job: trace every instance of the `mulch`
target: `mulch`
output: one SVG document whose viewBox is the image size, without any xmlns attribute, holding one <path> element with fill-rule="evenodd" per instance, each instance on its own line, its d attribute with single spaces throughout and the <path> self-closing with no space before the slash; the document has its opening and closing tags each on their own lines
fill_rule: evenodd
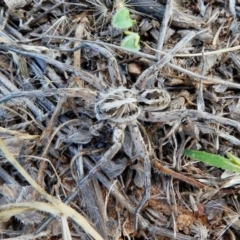
<svg viewBox="0 0 240 240">
<path fill-rule="evenodd" d="M 180 240 L 201 239 L 240 239 L 239 174 L 212 167 L 184 156 L 184 149 L 193 149 L 224 156 L 227 151 L 240 157 L 240 93 L 240 77 L 239 30 L 240 2 L 231 0 L 168 1 L 138 0 L 121 1 L 99 0 L 75 1 L 17 0 L 0 1 L 0 212 L 0 239 L 176 239 Z M 140 94 L 149 89 L 165 89 L 172 99 L 167 107 L 155 112 L 140 112 L 137 123 L 151 163 L 151 172 L 146 172 L 146 164 L 138 149 L 142 144 L 140 138 L 134 141 L 130 127 L 119 134 L 124 136 L 118 150 L 115 136 L 122 125 L 107 119 L 102 121 L 97 114 L 96 107 L 101 96 L 107 95 L 112 89 L 141 89 Z M 137 22 L 130 30 L 140 36 L 140 51 L 133 51 L 120 46 L 125 35 L 123 30 L 115 29 L 110 22 L 121 4 L 128 8 L 133 19 Z M 146 192 L 146 174 L 151 176 L 150 196 L 136 217 L 136 208 Z M 101 165 L 104 155 L 107 161 Z M 144 109 L 145 105 L 141 101 L 140 106 Z M 133 122 L 126 120 L 126 125 Z"/>
</svg>

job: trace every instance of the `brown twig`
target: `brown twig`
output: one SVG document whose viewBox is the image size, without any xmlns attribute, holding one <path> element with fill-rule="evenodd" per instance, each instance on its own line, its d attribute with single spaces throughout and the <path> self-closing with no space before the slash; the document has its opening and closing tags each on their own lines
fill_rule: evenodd
<svg viewBox="0 0 240 240">
<path fill-rule="evenodd" d="M 183 175 L 163 166 L 160 162 L 155 159 L 153 162 L 154 168 L 155 168 L 160 171 L 164 173 L 165 174 L 169 175 L 173 177 L 183 181 L 189 184 L 198 188 L 203 188 L 205 189 L 209 187 L 199 182 L 194 179 Z"/>
</svg>

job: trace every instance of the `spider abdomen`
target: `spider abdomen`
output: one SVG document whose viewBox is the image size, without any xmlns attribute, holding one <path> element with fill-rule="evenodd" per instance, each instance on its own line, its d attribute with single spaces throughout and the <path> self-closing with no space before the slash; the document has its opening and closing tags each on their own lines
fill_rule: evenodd
<svg viewBox="0 0 240 240">
<path fill-rule="evenodd" d="M 166 90 L 162 89 L 160 89 L 154 88 L 156 89 L 151 89 L 145 90 L 140 93 L 138 97 L 138 101 L 139 103 L 145 111 L 157 111 L 165 109 L 169 104 L 171 100 L 171 98 L 169 94 Z"/>
<path fill-rule="evenodd" d="M 112 91 L 106 94 L 102 94 L 99 101 L 95 104 L 95 110 L 96 116 L 98 120 L 110 120 L 114 122 L 120 123 L 128 121 L 131 121 L 135 119 L 139 116 L 141 110 L 138 106 L 138 103 L 135 91 L 124 88 L 119 88 L 117 89 Z"/>
</svg>

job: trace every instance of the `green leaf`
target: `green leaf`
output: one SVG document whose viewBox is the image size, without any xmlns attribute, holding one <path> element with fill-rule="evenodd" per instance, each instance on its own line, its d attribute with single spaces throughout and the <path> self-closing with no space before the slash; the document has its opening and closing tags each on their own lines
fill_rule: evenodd
<svg viewBox="0 0 240 240">
<path fill-rule="evenodd" d="M 123 29 L 127 29 L 133 26 L 136 22 L 136 20 L 131 19 L 130 14 L 127 8 L 123 7 L 117 10 L 113 17 L 112 24 L 115 28 Z"/>
<path fill-rule="evenodd" d="M 202 151 L 192 150 L 185 150 L 183 154 L 193 159 L 203 162 L 212 166 L 235 172 L 240 173 L 240 165 L 230 159 L 225 158 L 218 155 L 207 153 Z M 228 156 L 232 155 L 228 153 Z M 235 155 L 234 157 L 236 158 Z"/>
<path fill-rule="evenodd" d="M 236 164 L 240 166 L 240 159 L 228 152 L 226 154 L 229 159 Z"/>
<path fill-rule="evenodd" d="M 121 45 L 123 47 L 131 50 L 138 51 L 140 50 L 139 42 L 140 38 L 140 36 L 136 33 L 131 32 L 127 31 L 123 32 L 128 35 L 129 36 L 127 36 L 122 40 Z"/>
</svg>

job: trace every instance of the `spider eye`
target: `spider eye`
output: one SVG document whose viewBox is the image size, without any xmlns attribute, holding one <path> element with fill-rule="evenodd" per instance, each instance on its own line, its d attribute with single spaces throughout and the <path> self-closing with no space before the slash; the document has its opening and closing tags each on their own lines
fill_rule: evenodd
<svg viewBox="0 0 240 240">
<path fill-rule="evenodd" d="M 150 90 L 145 90 L 142 92 L 141 93 L 138 99 L 139 103 L 140 104 L 141 104 L 144 110 L 151 111 L 156 111 L 161 110 L 165 108 L 169 105 L 171 99 L 169 94 L 166 90 L 160 89 L 148 89 Z"/>
</svg>

